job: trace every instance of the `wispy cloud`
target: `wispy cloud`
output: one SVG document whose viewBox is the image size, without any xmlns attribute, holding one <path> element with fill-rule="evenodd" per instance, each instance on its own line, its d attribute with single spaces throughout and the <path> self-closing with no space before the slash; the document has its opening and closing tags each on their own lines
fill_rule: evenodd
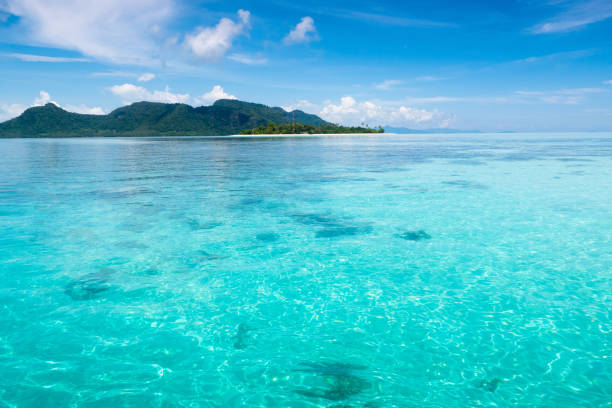
<svg viewBox="0 0 612 408">
<path fill-rule="evenodd" d="M 398 85 L 402 84 L 403 81 L 399 80 L 384 80 L 383 82 L 379 83 L 374 86 L 376 89 L 383 90 L 389 90 L 394 87 Z"/>
<path fill-rule="evenodd" d="M 584 58 L 594 55 L 598 52 L 593 49 L 583 49 L 581 50 L 577 50 L 562 52 L 548 54 L 537 56 L 533 56 L 511 61 L 511 63 L 518 64 L 527 64 L 543 62 L 547 62 L 561 60 L 570 60 Z"/>
<path fill-rule="evenodd" d="M 612 85 L 612 80 L 606 80 L 608 81 L 604 81 L 603 84 L 610 85 Z"/>
<path fill-rule="evenodd" d="M 538 24 L 531 28 L 531 32 L 535 34 L 546 34 L 573 31 L 584 27 L 590 24 L 606 20 L 612 17 L 612 1 L 608 0 L 588 0 L 586 1 L 562 2 L 567 5 L 566 10 L 549 20 Z"/>
<path fill-rule="evenodd" d="M 447 77 L 429 76 L 421 76 L 414 79 L 417 81 L 428 82 L 445 80 L 449 78 Z"/>
<path fill-rule="evenodd" d="M 568 88 L 566 89 L 562 89 L 546 91 L 531 91 L 521 90 L 514 92 L 517 97 L 517 102 L 522 103 L 533 103 L 542 102 L 550 104 L 576 105 L 583 102 L 589 94 L 593 94 L 605 92 L 605 90 L 600 88 Z"/>
<path fill-rule="evenodd" d="M 22 61 L 29 62 L 40 62 L 59 63 L 82 62 L 90 62 L 91 60 L 87 58 L 75 57 L 56 57 L 40 55 L 29 54 L 15 53 L 2 53 L 0 56 L 5 57 L 18 59 Z"/>
<path fill-rule="evenodd" d="M 265 65 L 268 61 L 268 59 L 264 57 L 256 55 L 257 56 L 246 55 L 248 54 L 233 53 L 226 58 L 236 62 L 247 65 Z"/>
<path fill-rule="evenodd" d="M 152 64 L 159 53 L 159 44 L 154 27 L 162 27 L 167 23 L 173 12 L 173 0 L 110 0 L 91 2 L 76 0 L 50 1 L 44 0 L 2 0 L 6 11 L 19 17 L 18 27 L 21 31 L 25 41 L 66 49 L 75 50 L 88 57 L 123 64 Z"/>
<path fill-rule="evenodd" d="M 357 20 L 367 23 L 384 25 L 389 26 L 412 27 L 456 27 L 456 24 L 431 20 L 383 14 L 353 10 L 337 9 L 326 9 L 322 10 L 318 10 L 318 14 L 330 15 L 339 18 Z"/>
<path fill-rule="evenodd" d="M 291 30 L 283 40 L 284 43 L 288 45 L 293 44 L 304 43 L 318 40 L 319 38 L 314 22 L 313 18 L 307 16 L 302 18 L 300 22 Z"/>
</svg>

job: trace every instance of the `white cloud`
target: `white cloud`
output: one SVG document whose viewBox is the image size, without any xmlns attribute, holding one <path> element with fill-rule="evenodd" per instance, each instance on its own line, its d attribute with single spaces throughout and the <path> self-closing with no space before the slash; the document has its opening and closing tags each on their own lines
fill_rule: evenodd
<svg viewBox="0 0 612 408">
<path fill-rule="evenodd" d="M 417 81 L 428 82 L 445 80 L 449 78 L 445 77 L 429 76 L 428 76 L 421 76 L 414 79 Z"/>
<path fill-rule="evenodd" d="M 173 0 L 115 0 L 93 1 L 71 0 L 5 0 L 7 11 L 20 17 L 19 26 L 23 31 L 23 36 L 26 41 L 61 48 L 75 50 L 87 56 L 122 64 L 139 64 L 146 65 L 154 62 L 159 49 L 155 35 L 151 30 L 156 26 L 164 26 L 172 14 Z"/>
<path fill-rule="evenodd" d="M 155 74 L 151 73 L 144 73 L 138 77 L 138 81 L 141 82 L 147 82 L 155 78 Z"/>
<path fill-rule="evenodd" d="M 451 117 L 436 110 L 431 111 L 404 106 L 390 105 L 382 103 L 370 101 L 358 102 L 353 98 L 349 96 L 341 98 L 340 104 L 327 103 L 321 110 L 320 115 L 325 119 L 332 122 L 350 125 L 358 125 L 362 123 L 373 125 L 410 126 L 419 127 L 448 127 Z"/>
<path fill-rule="evenodd" d="M 606 80 L 608 81 L 604 81 L 603 83 L 608 85 L 612 85 L 612 80 Z"/>
<path fill-rule="evenodd" d="M 190 98 L 190 94 L 180 94 L 171 92 L 167 86 L 163 91 L 157 90 L 151 92 L 144 88 L 130 83 L 124 83 L 126 84 L 112 86 L 110 90 L 113 94 L 119 96 L 124 104 L 129 104 L 134 102 L 143 101 L 170 103 L 189 103 Z"/>
<path fill-rule="evenodd" d="M 28 106 L 21 104 L 10 104 L 0 103 L 0 122 L 3 122 L 7 120 L 11 119 L 20 115 Z"/>
<path fill-rule="evenodd" d="M 104 115 L 105 114 L 104 110 L 100 107 L 93 107 L 91 108 L 86 106 L 82 104 L 78 105 L 67 105 L 63 107 L 66 110 L 72 112 L 84 114 L 100 115 Z"/>
<path fill-rule="evenodd" d="M 238 22 L 223 17 L 215 27 L 200 28 L 193 34 L 188 34 L 185 38 L 185 44 L 193 53 L 198 58 L 209 61 L 218 61 L 224 56 L 231 47 L 234 39 L 239 35 L 244 33 L 249 26 L 250 18 L 250 12 L 242 9 L 238 11 Z"/>
<path fill-rule="evenodd" d="M 307 110 L 312 111 L 316 109 L 316 105 L 307 100 L 303 99 L 304 100 L 300 100 L 295 103 L 291 105 L 281 106 L 285 111 L 290 112 L 297 109 L 298 110 Z"/>
<path fill-rule="evenodd" d="M 388 90 L 402 83 L 402 81 L 398 80 L 386 80 L 380 83 L 376 84 L 375 83 L 375 88 L 381 90 Z"/>
<path fill-rule="evenodd" d="M 4 121 L 18 116 L 29 107 L 43 106 L 49 103 L 55 104 L 56 106 L 61 107 L 57 102 L 53 101 L 49 93 L 43 90 L 39 92 L 39 96 L 34 99 L 33 103 L 29 105 L 17 104 L 0 104 L 0 121 Z M 80 105 L 65 105 L 64 109 L 71 112 L 93 114 L 104 114 L 103 108 L 97 107 L 90 108 L 82 104 Z"/>
<path fill-rule="evenodd" d="M 605 92 L 605 90 L 601 88 L 569 88 L 565 89 L 561 89 L 548 91 L 528 91 L 520 90 L 515 92 L 515 95 L 519 97 L 518 102 L 529 103 L 538 102 L 542 102 L 550 104 L 554 104 L 577 105 L 584 101 L 587 95 Z"/>
<path fill-rule="evenodd" d="M 199 105 L 209 105 L 220 99 L 237 99 L 237 97 L 233 95 L 226 93 L 223 88 L 219 85 L 215 85 L 212 90 L 202 95 L 198 98 L 194 98 L 194 102 Z"/>
<path fill-rule="evenodd" d="M 74 57 L 55 57 L 39 55 L 30 54 L 12 53 L 4 53 L 0 55 L 1 56 L 18 59 L 27 62 L 49 62 L 53 63 L 76 62 L 90 62 L 91 60 L 86 58 Z"/>
<path fill-rule="evenodd" d="M 283 42 L 286 44 L 291 44 L 304 43 L 319 39 L 316 28 L 314 24 L 314 20 L 310 17 L 306 16 L 301 19 L 300 23 L 297 24 L 284 39 Z"/>
<path fill-rule="evenodd" d="M 40 91 L 39 95 L 34 101 L 33 106 L 43 106 L 47 104 L 48 103 L 52 103 L 58 106 L 59 106 L 56 102 L 52 101 L 49 93 L 45 91 Z"/>
<path fill-rule="evenodd" d="M 235 53 L 228 56 L 228 59 L 232 60 L 236 62 L 248 65 L 263 65 L 268 62 L 267 58 L 259 56 L 251 56 L 244 54 Z"/>
<path fill-rule="evenodd" d="M 91 76 L 96 77 L 130 77 L 137 78 L 138 74 L 130 72 L 122 71 L 109 71 L 105 72 L 95 72 L 91 74 Z"/>
<path fill-rule="evenodd" d="M 606 20 L 612 17 L 612 3 L 608 0 L 590 0 L 579 2 L 569 2 L 566 10 L 549 21 L 538 24 L 531 29 L 531 33 L 542 34 L 565 32 L 579 29 L 590 24 Z"/>
</svg>

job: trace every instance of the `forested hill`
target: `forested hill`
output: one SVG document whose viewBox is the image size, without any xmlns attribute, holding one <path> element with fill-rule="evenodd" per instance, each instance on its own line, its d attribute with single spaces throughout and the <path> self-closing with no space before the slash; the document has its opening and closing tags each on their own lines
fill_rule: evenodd
<svg viewBox="0 0 612 408">
<path fill-rule="evenodd" d="M 167 136 L 222 135 L 237 134 L 246 129 L 252 129 L 270 123 L 287 124 L 297 122 L 317 126 L 330 124 L 319 117 L 298 110 L 288 112 L 278 107 L 270 107 L 260 104 L 225 99 L 216 101 L 212 106 L 193 107 L 185 104 L 172 104 L 148 102 L 140 102 L 119 108 L 106 115 L 97 115 L 81 114 L 69 112 L 51 103 L 44 106 L 29 108 L 18 117 L 0 124 L 0 137 L 60 137 Z"/>
</svg>

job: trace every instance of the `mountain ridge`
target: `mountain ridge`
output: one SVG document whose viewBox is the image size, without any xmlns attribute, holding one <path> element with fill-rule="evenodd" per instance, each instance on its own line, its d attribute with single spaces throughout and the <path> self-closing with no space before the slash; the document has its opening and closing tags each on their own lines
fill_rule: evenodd
<svg viewBox="0 0 612 408">
<path fill-rule="evenodd" d="M 317 126 L 331 124 L 319 117 L 299 110 L 288 112 L 279 107 L 271 107 L 261 104 L 228 99 L 220 99 L 210 106 L 195 107 L 181 103 L 138 102 L 118 108 L 105 115 L 81 114 L 67 111 L 52 103 L 27 109 L 21 115 L 0 124 L 0 138 L 19 137 L 93 137 L 160 136 L 208 136 L 237 134 L 246 129 L 250 129 L 271 123 L 287 124 L 294 122 Z"/>
</svg>

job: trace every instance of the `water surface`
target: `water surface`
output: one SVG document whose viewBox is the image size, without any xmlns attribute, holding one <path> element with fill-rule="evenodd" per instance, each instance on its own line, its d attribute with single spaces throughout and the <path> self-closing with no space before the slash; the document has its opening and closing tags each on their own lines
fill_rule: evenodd
<svg viewBox="0 0 612 408">
<path fill-rule="evenodd" d="M 612 287 L 612 138 L 610 134 L 369 136 L 257 138 L 12 139 L 0 141 L 0 405 L 26 407 L 58 406 L 235 407 L 535 407 L 609 407 L 612 400 Z"/>
</svg>

